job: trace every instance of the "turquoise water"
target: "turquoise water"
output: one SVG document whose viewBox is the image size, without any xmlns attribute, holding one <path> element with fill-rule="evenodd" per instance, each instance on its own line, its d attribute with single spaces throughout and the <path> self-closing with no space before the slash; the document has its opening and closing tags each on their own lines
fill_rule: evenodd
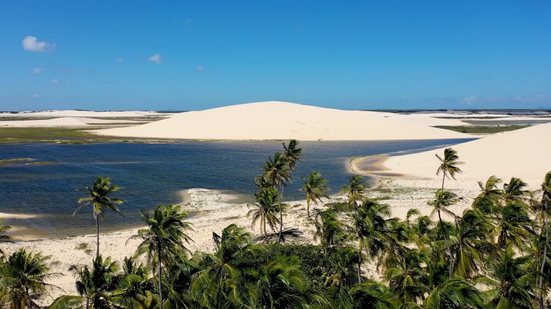
<svg viewBox="0 0 551 309">
<path fill-rule="evenodd" d="M 102 225 L 106 230 L 125 228 L 139 224 L 138 213 L 140 209 L 149 209 L 160 203 L 180 203 L 179 191 L 190 188 L 222 189 L 251 196 L 254 191 L 254 177 L 261 173 L 263 164 L 268 157 L 281 148 L 281 142 L 269 142 L 188 142 L 173 144 L 131 144 L 127 143 L 70 145 L 44 144 L 40 143 L 5 145 L 0 145 L 0 160 L 19 158 L 27 158 L 26 160 L 14 161 L 0 167 L 0 212 L 31 214 L 38 214 L 36 218 L 21 220 L 6 220 L 8 224 L 23 226 L 37 233 L 53 236 L 93 232 L 92 220 L 88 209 L 84 208 L 78 215 L 72 216 L 78 198 L 83 195 L 82 188 L 98 176 L 109 176 L 114 183 L 122 187 L 117 196 L 128 201 L 121 206 L 124 217 L 109 213 Z M 433 140 L 429 141 L 301 142 L 304 153 L 303 161 L 299 165 L 294 177 L 294 181 L 286 191 L 286 198 L 303 198 L 303 193 L 298 190 L 301 178 L 312 170 L 319 170 L 328 180 L 333 193 L 338 191 L 350 175 L 345 168 L 350 157 L 392 153 L 417 151 L 465 141 L 461 140 Z"/>
</svg>

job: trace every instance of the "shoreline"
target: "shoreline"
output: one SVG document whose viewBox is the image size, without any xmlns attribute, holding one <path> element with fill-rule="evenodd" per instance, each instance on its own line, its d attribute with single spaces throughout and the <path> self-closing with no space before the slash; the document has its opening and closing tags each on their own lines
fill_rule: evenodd
<svg viewBox="0 0 551 309">
<path fill-rule="evenodd" d="M 217 210 L 210 205 L 221 203 L 231 205 L 248 204 L 253 200 L 248 195 L 235 192 L 228 190 L 197 188 L 177 190 L 175 193 L 180 199 L 176 204 L 181 206 L 189 214 L 189 218 L 194 217 L 202 212 Z M 5 225 L 9 225 L 10 229 L 7 233 L 12 239 L 13 242 L 31 242 L 51 240 L 70 239 L 81 237 L 95 237 L 93 230 L 93 226 L 90 226 L 90 232 L 71 233 L 69 228 L 66 234 L 50 234 L 44 229 L 39 229 L 23 224 L 14 224 L 8 221 L 40 218 L 40 214 L 28 214 L 0 212 L 0 217 Z M 144 225 L 132 225 L 119 227 L 113 226 L 105 227 L 99 234 L 108 236 L 115 234 L 126 233 L 144 227 Z"/>
</svg>

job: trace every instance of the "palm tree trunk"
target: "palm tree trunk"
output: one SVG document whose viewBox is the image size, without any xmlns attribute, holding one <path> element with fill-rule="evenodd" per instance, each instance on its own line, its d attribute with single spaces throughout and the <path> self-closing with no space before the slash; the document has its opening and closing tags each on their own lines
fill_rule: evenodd
<svg viewBox="0 0 551 309">
<path fill-rule="evenodd" d="M 307 206 L 307 216 L 309 219 L 310 215 L 310 199 L 308 195 L 307 196 L 307 200 L 306 198 Z"/>
<path fill-rule="evenodd" d="M 283 196 L 283 187 L 281 187 L 279 191 L 280 191 L 279 198 L 279 206 L 280 214 L 279 212 L 280 226 L 278 238 L 278 244 L 280 244 L 282 240 L 283 224 L 283 206 L 282 202 Z"/>
<path fill-rule="evenodd" d="M 442 221 L 440 209 L 437 209 L 437 212 L 439 220 L 440 226 L 442 226 Z"/>
<path fill-rule="evenodd" d="M 363 252 L 363 244 L 362 246 L 363 240 L 364 239 L 360 238 L 359 243 L 359 255 L 358 266 L 357 270 L 358 282 L 361 283 L 362 281 L 362 277 L 361 275 L 362 271 L 361 266 L 363 262 L 362 254 Z"/>
<path fill-rule="evenodd" d="M 158 241 L 157 245 L 158 273 L 158 290 L 160 302 L 160 306 L 159 308 L 163 309 L 163 303 L 162 284 L 162 274 L 161 255 L 161 246 L 159 242 Z"/>
<path fill-rule="evenodd" d="M 445 170 L 443 173 L 442 182 L 441 189 L 443 192 L 444 188 L 444 185 L 446 174 Z"/>
<path fill-rule="evenodd" d="M 539 309 L 543 309 L 544 307 L 544 300 L 543 281 L 543 277 L 542 275 L 545 267 L 545 263 L 547 254 L 548 246 L 547 247 L 548 241 L 548 230 L 546 220 L 546 215 L 544 212 L 543 223 L 543 227 L 541 228 L 545 229 L 544 246 L 543 254 L 541 258 L 542 259 L 540 269 L 540 275 L 538 283 L 538 287 L 540 295 L 539 296 L 538 303 L 538 307 Z"/>
<path fill-rule="evenodd" d="M 100 244 L 99 227 L 99 219 L 96 215 L 95 219 L 96 223 L 96 258 L 98 258 L 100 254 L 99 248 Z"/>
<path fill-rule="evenodd" d="M 89 309 L 89 299 L 90 298 L 86 297 L 86 301 L 85 306 L 86 309 Z"/>
<path fill-rule="evenodd" d="M 453 275 L 454 266 L 455 262 L 455 258 L 458 256 L 454 257 L 453 253 L 451 249 L 447 249 L 449 250 L 450 261 L 449 270 L 449 279 L 451 279 Z M 462 245 L 460 242 L 459 248 L 458 255 L 462 252 Z"/>
<path fill-rule="evenodd" d="M 25 288 L 25 293 L 26 303 L 26 307 L 29 309 L 31 309 L 32 308 L 31 303 L 31 299 L 29 293 L 29 289 L 27 288 Z"/>
</svg>

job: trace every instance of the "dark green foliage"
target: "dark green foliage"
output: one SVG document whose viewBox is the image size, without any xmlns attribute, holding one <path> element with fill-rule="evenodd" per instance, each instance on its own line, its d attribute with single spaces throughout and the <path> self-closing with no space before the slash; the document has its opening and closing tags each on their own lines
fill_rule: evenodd
<svg viewBox="0 0 551 309">
<path fill-rule="evenodd" d="M 437 128 L 450 130 L 463 133 L 470 134 L 491 134 L 495 133 L 511 131 L 525 128 L 530 126 L 528 125 L 505 125 L 493 126 L 489 125 L 485 126 L 479 126 L 475 125 L 469 126 L 452 126 L 440 125 L 435 127 Z"/>
</svg>

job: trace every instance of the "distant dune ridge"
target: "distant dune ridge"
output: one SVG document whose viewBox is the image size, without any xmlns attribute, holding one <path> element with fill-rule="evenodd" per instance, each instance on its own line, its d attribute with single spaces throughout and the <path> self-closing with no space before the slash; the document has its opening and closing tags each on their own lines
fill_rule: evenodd
<svg viewBox="0 0 551 309">
<path fill-rule="evenodd" d="M 34 111 L 16 112 L 0 112 L 0 120 L 4 117 L 134 117 L 155 116 L 159 116 L 164 114 L 152 111 L 99 111 L 77 110 L 50 110 L 48 111 Z"/>
<path fill-rule="evenodd" d="M 114 136 L 156 138 L 168 138 L 214 140 L 256 140 L 295 139 L 306 141 L 323 140 L 397 140 L 430 139 L 467 138 L 471 136 L 465 134 L 431 127 L 442 121 L 426 115 L 405 115 L 381 112 L 363 111 L 351 111 L 317 107 L 286 102 L 270 101 L 263 102 L 242 104 L 210 109 L 201 111 L 195 111 L 175 114 L 166 119 L 138 126 L 100 130 L 94 131 L 99 134 Z"/>
<path fill-rule="evenodd" d="M 461 167 L 463 174 L 457 175 L 457 179 L 468 181 L 485 181 L 489 176 L 494 175 L 502 179 L 506 182 L 513 176 L 523 179 L 533 188 L 538 188 L 547 172 L 551 171 L 551 122 L 509 132 L 498 133 L 476 140 L 453 146 L 464 163 Z M 392 172 L 399 173 L 411 176 L 430 178 L 436 178 L 435 172 L 438 162 L 434 154 L 443 154 L 444 148 L 408 155 L 390 157 L 384 164 Z M 451 181 L 449 186 L 454 186 L 455 182 Z"/>
</svg>

